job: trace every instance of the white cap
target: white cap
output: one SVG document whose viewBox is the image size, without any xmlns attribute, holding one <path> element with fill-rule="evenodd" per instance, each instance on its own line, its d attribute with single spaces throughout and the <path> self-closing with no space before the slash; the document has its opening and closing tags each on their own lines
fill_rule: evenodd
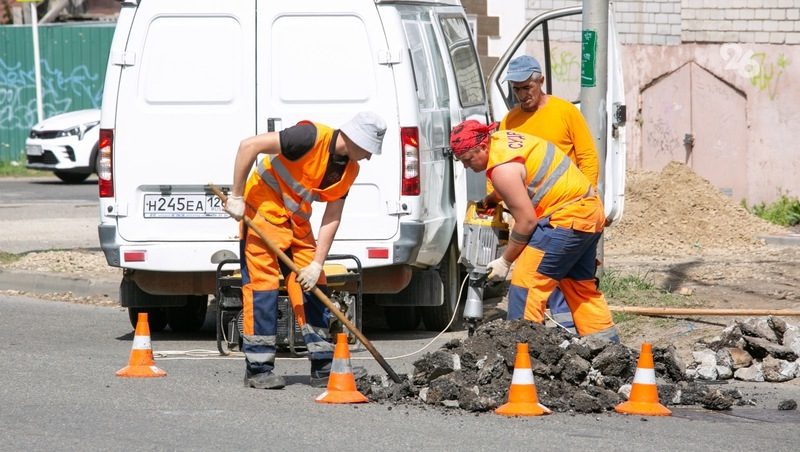
<svg viewBox="0 0 800 452">
<path fill-rule="evenodd" d="M 357 113 L 350 121 L 341 126 L 340 131 L 358 146 L 374 155 L 381 155 L 382 142 L 386 131 L 386 124 L 382 118 L 374 112 L 366 111 Z"/>
</svg>

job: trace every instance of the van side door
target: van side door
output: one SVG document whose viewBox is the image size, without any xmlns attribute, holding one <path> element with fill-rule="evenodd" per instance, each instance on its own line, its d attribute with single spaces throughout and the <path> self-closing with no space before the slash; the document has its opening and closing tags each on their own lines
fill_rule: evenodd
<svg viewBox="0 0 800 452">
<path fill-rule="evenodd" d="M 455 222 L 453 193 L 447 181 L 451 180 L 449 137 L 451 127 L 450 94 L 443 54 L 435 32 L 431 8 L 412 4 L 399 4 L 395 6 L 402 27 L 413 79 L 413 86 L 416 108 L 411 109 L 418 128 L 420 167 L 420 209 L 424 214 L 425 232 L 416 262 L 432 265 L 438 264 L 450 244 Z M 388 19 L 390 9 L 384 9 L 384 20 Z"/>
<path fill-rule="evenodd" d="M 449 82 L 450 102 L 450 116 L 453 127 L 466 119 L 476 119 L 482 122 L 488 121 L 488 107 L 483 76 L 471 31 L 461 8 L 443 7 L 436 10 L 436 30 L 446 63 L 447 78 Z M 480 200 L 486 194 L 486 180 L 485 173 L 476 173 L 467 169 L 458 161 L 450 161 L 453 183 L 458 244 L 463 236 L 463 222 L 468 200 Z"/>
</svg>

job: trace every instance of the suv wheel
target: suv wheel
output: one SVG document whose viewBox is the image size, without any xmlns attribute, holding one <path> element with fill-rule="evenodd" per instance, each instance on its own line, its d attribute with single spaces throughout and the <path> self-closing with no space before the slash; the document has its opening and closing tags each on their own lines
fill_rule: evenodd
<svg viewBox="0 0 800 452">
<path fill-rule="evenodd" d="M 88 178 L 89 174 L 69 172 L 63 172 L 57 171 L 53 173 L 59 178 L 59 179 L 68 184 L 77 184 L 81 183 Z"/>
</svg>

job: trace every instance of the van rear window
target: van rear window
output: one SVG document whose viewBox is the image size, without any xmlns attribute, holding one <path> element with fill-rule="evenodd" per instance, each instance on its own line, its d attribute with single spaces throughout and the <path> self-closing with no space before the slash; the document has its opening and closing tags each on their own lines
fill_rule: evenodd
<svg viewBox="0 0 800 452">
<path fill-rule="evenodd" d="M 284 15 L 277 18 L 271 26 L 271 42 L 258 44 L 271 46 L 273 60 L 259 63 L 259 70 L 270 70 L 274 90 L 283 102 L 320 104 L 327 102 L 365 102 L 373 96 L 376 90 L 376 82 L 373 45 L 363 19 L 354 15 L 308 13 L 308 15 Z M 310 39 L 298 39 L 298 30 L 305 30 Z"/>
<path fill-rule="evenodd" d="M 440 22 L 455 75 L 461 105 L 465 107 L 479 105 L 484 103 L 485 97 L 482 77 L 476 51 L 470 36 L 467 22 L 461 17 L 450 17 L 444 16 L 440 18 Z"/>
<path fill-rule="evenodd" d="M 142 73 L 139 77 L 144 98 L 147 103 L 153 105 L 216 105 L 233 103 L 238 92 L 236 88 L 242 64 L 241 42 L 243 38 L 240 24 L 235 18 L 204 16 L 198 17 L 162 16 L 152 21 L 147 32 L 146 44 L 142 54 Z"/>
</svg>

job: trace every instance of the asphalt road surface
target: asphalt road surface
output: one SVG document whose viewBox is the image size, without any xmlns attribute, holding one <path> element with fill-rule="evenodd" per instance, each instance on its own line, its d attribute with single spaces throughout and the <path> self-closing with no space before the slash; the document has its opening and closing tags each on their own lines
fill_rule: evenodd
<svg viewBox="0 0 800 452">
<path fill-rule="evenodd" d="M 322 391 L 308 386 L 308 362 L 304 359 L 278 358 L 277 370 L 290 384 L 281 391 L 261 391 L 242 387 L 243 359 L 213 357 L 216 348 L 210 315 L 203 331 L 193 335 L 155 334 L 152 338 L 158 366 L 169 373 L 165 378 L 140 380 L 115 377 L 115 372 L 127 364 L 133 337 L 126 310 L 121 308 L 50 301 L 27 297 L 0 295 L 0 450 L 288 450 L 339 451 L 362 450 L 530 450 L 578 448 L 592 450 L 796 450 L 800 435 L 800 413 L 780 412 L 774 408 L 779 398 L 800 398 L 799 385 L 749 385 L 750 391 L 773 397 L 756 408 L 737 408 L 725 414 L 695 409 L 675 409 L 673 418 L 642 418 L 606 413 L 598 415 L 555 414 L 538 418 L 506 418 L 489 413 L 475 414 L 407 404 L 319 405 L 313 400 Z M 79 185 L 65 185 L 54 178 L 0 179 L 0 251 L 12 252 L 51 249 L 97 248 L 95 179 Z M 391 358 L 418 350 L 435 336 L 431 333 L 419 331 L 396 334 L 375 327 L 366 333 L 397 373 L 410 373 L 419 354 L 398 359 Z M 353 364 L 365 366 L 370 374 L 383 375 L 383 370 L 364 349 L 353 346 Z M 462 333 L 449 333 L 437 339 L 426 351 L 432 351 Z M 211 350 L 207 357 L 191 359 L 187 351 Z"/>
<path fill-rule="evenodd" d="M 437 408 L 373 403 L 358 405 L 321 405 L 313 401 L 322 391 L 308 386 L 308 361 L 279 359 L 276 370 L 288 379 L 288 387 L 278 391 L 247 389 L 242 386 L 243 363 L 241 359 L 157 359 L 155 363 L 169 374 L 158 379 L 127 379 L 114 376 L 116 371 L 127 364 L 133 337 L 125 310 L 118 308 L 45 301 L 32 298 L 0 296 L 0 329 L 3 333 L 0 357 L 2 364 L 0 392 L 0 449 L 5 450 L 306 450 L 320 451 L 503 450 L 754 450 L 795 451 L 800 440 L 799 413 L 757 408 L 738 408 L 728 414 L 694 410 L 676 410 L 672 418 L 646 418 L 608 413 L 597 415 L 572 415 L 561 413 L 535 418 L 507 418 L 489 413 L 473 414 Z M 390 357 L 414 351 L 433 337 L 427 332 L 404 333 L 402 337 L 378 331 L 369 338 L 398 373 L 408 373 L 418 355 L 393 361 Z M 152 336 L 155 353 L 216 348 L 208 331 L 190 336 L 164 334 Z M 371 374 L 383 374 L 381 368 L 363 351 L 353 351 L 354 364 L 364 365 Z M 459 333 L 452 333 L 435 341 L 431 351 Z"/>
<path fill-rule="evenodd" d="M 57 249 L 72 249 L 76 248 L 99 249 L 99 242 L 97 228 L 99 222 L 97 180 L 93 175 L 82 184 L 63 184 L 56 176 L 31 178 L 0 178 L 0 230 L 3 234 L 0 238 L 0 251 L 12 253 Z"/>
</svg>

